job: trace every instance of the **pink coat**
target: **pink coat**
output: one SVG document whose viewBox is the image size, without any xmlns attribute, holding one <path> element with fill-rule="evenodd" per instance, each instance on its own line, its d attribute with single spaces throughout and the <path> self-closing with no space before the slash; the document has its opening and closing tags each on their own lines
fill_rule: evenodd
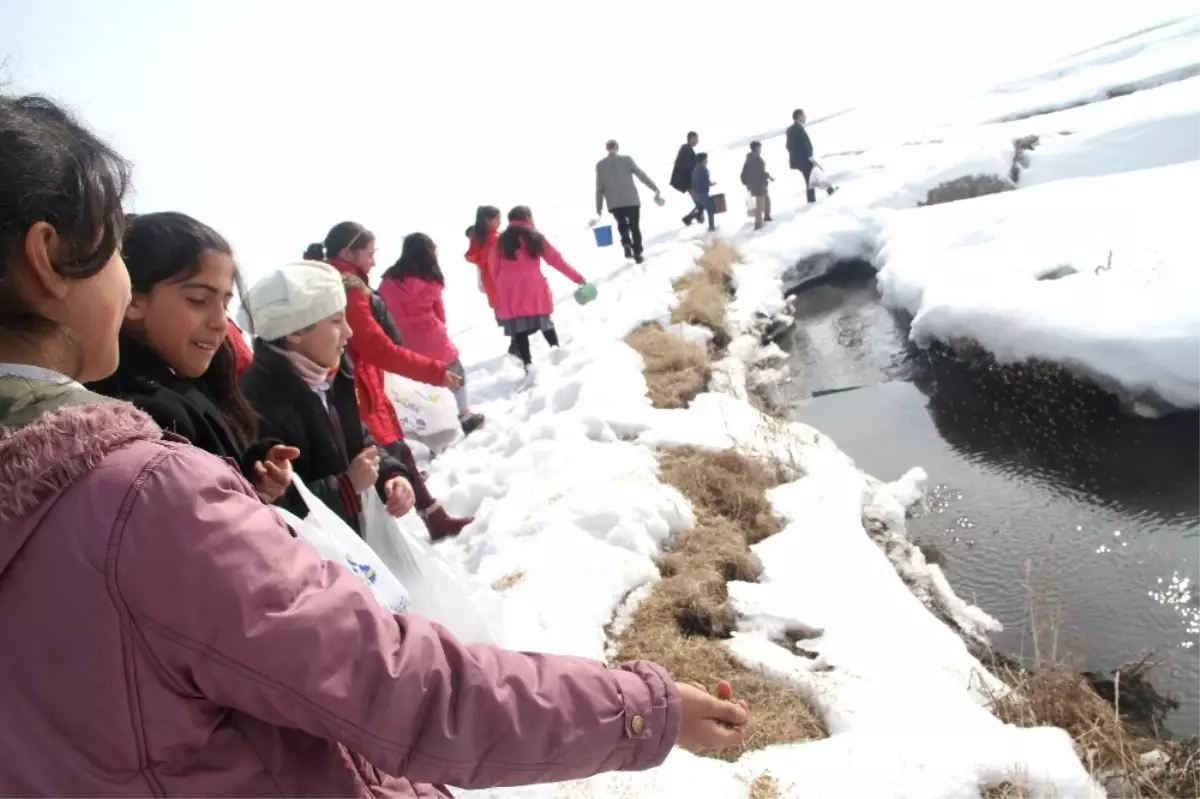
<svg viewBox="0 0 1200 799">
<path fill-rule="evenodd" d="M 385 278 L 380 284 L 378 292 L 383 299 L 397 327 L 404 347 L 426 356 L 445 363 L 450 363 L 458 359 L 459 354 L 449 337 L 446 326 L 446 315 L 442 297 L 444 288 L 441 284 L 416 277 L 407 277 L 402 279 Z"/>
<path fill-rule="evenodd" d="M 502 320 L 553 314 L 554 303 L 549 284 L 541 270 L 542 260 L 576 283 L 583 284 L 586 280 L 569 265 L 561 255 L 549 242 L 545 240 L 541 257 L 532 257 L 522 244 L 511 259 L 505 258 L 501 247 L 498 243 L 491 252 L 490 269 L 496 288 L 496 318 Z M 533 228 L 528 223 L 514 222 L 510 226 Z"/>
<path fill-rule="evenodd" d="M 148 417 L 128 404 L 104 400 L 79 388 L 30 388 L 26 381 L 0 378 L 0 639 L 6 642 L 0 662 L 0 796 L 256 796 L 435 797 L 449 795 L 442 783 L 477 788 L 579 778 L 604 771 L 644 769 L 662 763 L 675 741 L 680 721 L 679 692 L 660 667 L 638 661 L 612 670 L 592 660 L 462 645 L 436 624 L 415 616 L 391 616 L 345 567 L 321 560 L 308 545 L 292 537 L 272 509 L 262 504 L 240 474 L 216 457 L 163 435 Z"/>
</svg>

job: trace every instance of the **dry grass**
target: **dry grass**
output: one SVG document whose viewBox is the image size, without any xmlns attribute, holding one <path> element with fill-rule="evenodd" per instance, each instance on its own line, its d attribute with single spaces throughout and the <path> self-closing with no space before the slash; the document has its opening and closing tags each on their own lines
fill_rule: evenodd
<svg viewBox="0 0 1200 799">
<path fill-rule="evenodd" d="M 511 588 L 518 584 L 524 579 L 525 575 L 523 571 L 518 570 L 510 573 L 500 578 L 492 583 L 492 588 L 498 592 L 502 592 Z"/>
<path fill-rule="evenodd" d="M 1028 152 L 1032 151 L 1039 144 L 1040 138 L 1037 134 L 1030 134 L 1012 141 L 1014 153 L 1008 176 L 1014 185 L 1018 182 L 1022 171 L 1029 166 L 1029 159 Z"/>
<path fill-rule="evenodd" d="M 965 176 L 940 184 L 929 191 L 925 200 L 918 206 L 927 206 L 959 201 L 1012 190 L 1016 187 L 1011 181 L 995 175 L 980 175 Z"/>
<path fill-rule="evenodd" d="M 737 662 L 721 640 L 730 636 L 738 619 L 728 601 L 727 580 L 755 580 L 761 572 L 761 562 L 747 547 L 779 530 L 778 522 L 772 517 L 764 492 L 785 479 L 784 471 L 732 451 L 714 452 L 684 446 L 659 453 L 660 479 L 680 490 L 694 506 L 697 526 L 677 539 L 671 551 L 661 557 L 658 564 L 663 577 L 635 610 L 631 624 L 614 642 L 618 659 L 648 659 L 663 664 L 677 680 L 713 686 L 720 678 L 732 681 L 737 696 L 749 702 L 751 719 L 744 746 L 719 755 L 732 761 L 745 751 L 783 742 L 820 738 L 828 735 L 822 721 L 795 690 Z"/>
<path fill-rule="evenodd" d="M 749 799 L 777 799 L 781 794 L 779 781 L 768 772 L 764 772 L 756 777 L 750 784 L 749 791 Z"/>
<path fill-rule="evenodd" d="M 726 309 L 733 292 L 733 269 L 736 264 L 744 263 L 744 256 L 735 246 L 726 240 L 718 239 L 706 246 L 697 260 L 697 270 L 676 281 L 674 287 L 681 300 L 671 316 L 672 322 L 704 326 L 714 333 L 716 346 L 721 349 L 729 343 L 731 333 L 727 328 Z"/>
<path fill-rule="evenodd" d="M 643 369 L 652 405 L 658 408 L 683 408 L 707 387 L 711 374 L 709 355 L 704 347 L 697 343 L 665 331 L 658 324 L 642 325 L 624 340 L 643 357 Z"/>
</svg>

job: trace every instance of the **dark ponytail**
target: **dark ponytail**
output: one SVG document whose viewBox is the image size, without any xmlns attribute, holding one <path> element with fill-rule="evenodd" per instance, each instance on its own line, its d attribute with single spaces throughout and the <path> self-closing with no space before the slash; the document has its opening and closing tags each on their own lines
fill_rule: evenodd
<svg viewBox="0 0 1200 799">
<path fill-rule="evenodd" d="M 303 255 L 303 259 L 307 261 L 325 261 L 325 255 L 322 243 L 313 243 L 308 246 Z"/>
<path fill-rule="evenodd" d="M 510 260 L 514 259 L 518 250 L 523 246 L 527 253 L 534 258 L 540 258 L 543 251 L 544 237 L 536 230 L 525 226 L 511 224 L 515 222 L 532 223 L 532 211 L 526 206 L 518 206 L 509 211 L 508 218 L 510 225 L 501 235 L 498 243 L 504 258 Z"/>
<path fill-rule="evenodd" d="M 475 244 L 482 245 L 486 240 L 491 221 L 500 217 L 501 213 L 498 207 L 486 205 L 478 206 L 474 226 L 467 229 L 467 234 Z"/>
</svg>

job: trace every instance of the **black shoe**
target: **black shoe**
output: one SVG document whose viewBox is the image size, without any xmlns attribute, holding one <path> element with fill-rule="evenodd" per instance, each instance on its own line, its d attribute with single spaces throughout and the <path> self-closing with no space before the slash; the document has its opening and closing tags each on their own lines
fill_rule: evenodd
<svg viewBox="0 0 1200 799">
<path fill-rule="evenodd" d="M 643 264 L 645 259 L 643 255 L 639 254 L 634 256 L 635 263 L 639 264 Z"/>
<path fill-rule="evenodd" d="M 685 226 L 689 226 L 695 221 L 692 215 L 689 215 L 682 218 L 682 220 Z"/>
<path fill-rule="evenodd" d="M 624 253 L 626 259 L 629 259 L 634 257 L 634 255 L 631 249 L 626 249 L 625 248 Z"/>
<path fill-rule="evenodd" d="M 828 196 L 832 196 L 838 189 L 838 187 L 831 186 L 827 188 L 827 192 Z"/>
<path fill-rule="evenodd" d="M 485 419 L 484 415 L 477 413 L 472 413 L 460 419 L 460 423 L 464 434 L 468 436 L 473 432 L 483 426 Z"/>
<path fill-rule="evenodd" d="M 768 216 L 764 217 L 764 223 L 772 222 L 773 221 L 772 217 Z"/>
</svg>

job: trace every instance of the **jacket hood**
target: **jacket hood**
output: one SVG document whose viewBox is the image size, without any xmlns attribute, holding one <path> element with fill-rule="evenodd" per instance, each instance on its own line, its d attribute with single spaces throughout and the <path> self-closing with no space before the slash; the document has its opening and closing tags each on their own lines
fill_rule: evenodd
<svg viewBox="0 0 1200 799">
<path fill-rule="evenodd" d="M 76 385 L 56 386 L 14 378 L 0 378 L 0 524 L 21 519 L 38 509 L 46 499 L 65 490 L 76 480 L 91 471 L 109 454 L 137 440 L 156 440 L 162 438 L 162 432 L 150 418 L 130 404 L 100 397 Z M 4 571 L 38 525 L 31 523 L 0 537 L 0 572 Z"/>
<path fill-rule="evenodd" d="M 379 293 L 386 298 L 392 296 L 402 300 L 417 300 L 435 297 L 443 287 L 435 282 L 412 276 L 401 279 L 386 278 L 381 282 Z"/>
</svg>

